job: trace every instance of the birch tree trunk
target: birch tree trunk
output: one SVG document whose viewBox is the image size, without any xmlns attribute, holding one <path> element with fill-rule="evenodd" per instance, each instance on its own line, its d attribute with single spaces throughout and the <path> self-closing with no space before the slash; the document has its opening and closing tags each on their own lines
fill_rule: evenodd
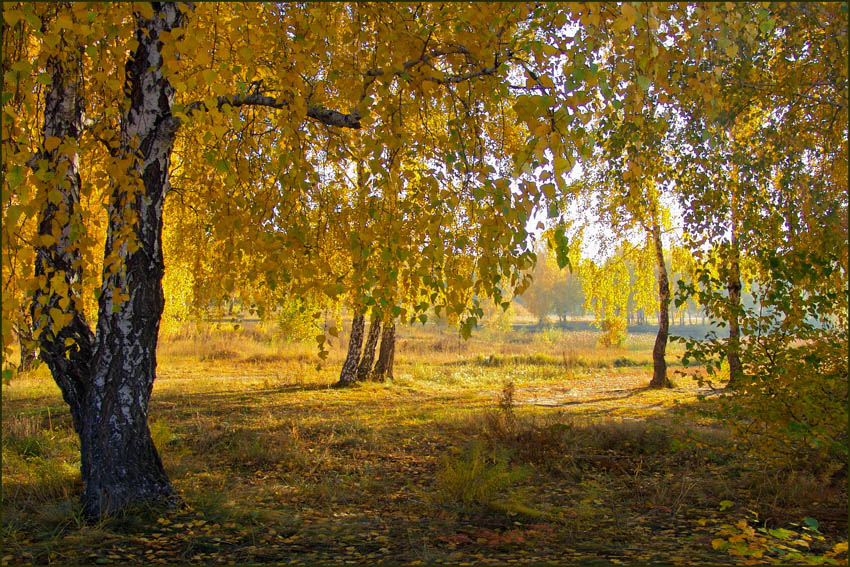
<svg viewBox="0 0 850 567">
<path fill-rule="evenodd" d="M 13 331 L 18 339 L 20 354 L 19 364 L 17 368 L 18 372 L 27 372 L 33 369 L 35 362 L 38 357 L 38 352 L 37 348 L 33 346 L 35 342 L 33 335 L 33 327 L 31 318 L 26 307 L 21 306 L 21 314 L 22 324 L 17 324 L 13 326 Z M 44 265 L 42 261 L 42 272 Z"/>
<path fill-rule="evenodd" d="M 35 275 L 43 279 L 42 287 L 35 292 L 31 306 L 34 335 L 38 338 L 40 354 L 50 370 L 70 410 L 76 432 L 82 431 L 85 392 L 90 381 L 90 368 L 95 338 L 79 305 L 79 289 L 73 284 L 81 278 L 80 255 L 72 235 L 71 227 L 75 221 L 79 222 L 81 182 L 79 172 L 78 155 L 61 152 L 58 147 L 49 151 L 42 147 L 34 163 L 44 163 L 51 183 L 58 191 L 59 199 L 47 200 L 40 214 L 38 234 L 49 238 L 43 241 L 40 237 L 36 249 Z M 75 57 L 62 61 L 52 57 L 46 65 L 52 81 L 45 97 L 43 129 L 44 139 L 76 140 L 80 134 L 82 118 L 82 103 L 79 92 L 81 77 L 80 61 Z M 70 321 L 60 329 L 56 329 L 49 315 L 56 308 L 63 314 L 72 314 Z M 62 217 L 68 218 L 72 222 L 60 223 Z M 52 236 L 53 243 L 45 246 Z M 65 297 L 69 302 L 62 308 Z"/>
<path fill-rule="evenodd" d="M 353 319 L 347 355 L 346 359 L 342 368 L 339 380 L 336 385 L 339 387 L 349 386 L 356 381 L 356 375 L 359 362 L 365 323 L 365 318 L 363 314 L 355 314 Z"/>
<path fill-rule="evenodd" d="M 183 25 L 186 18 L 175 3 L 155 4 L 153 19 L 138 19 L 135 38 L 139 43 L 126 66 L 127 107 L 121 119 L 120 142 L 113 156 L 127 166 L 123 176 L 113 180 L 101 294 L 99 298 L 97 333 L 93 334 L 83 316 L 74 286 L 79 279 L 79 255 L 73 242 L 74 219 L 79 212 L 80 180 L 77 157 L 43 151 L 61 198 L 45 205 L 39 225 L 39 234 L 60 235 L 52 245 L 37 248 L 36 272 L 52 282 L 37 293 L 32 307 L 33 319 L 40 328 L 40 351 L 71 410 L 74 426 L 80 438 L 83 513 L 89 518 L 97 518 L 137 504 L 154 501 L 173 501 L 174 491 L 152 441 L 147 423 L 148 407 L 155 376 L 158 329 L 164 303 L 161 281 L 164 272 L 161 241 L 163 202 L 169 186 L 170 158 L 179 123 L 170 113 L 175 90 L 163 76 L 160 34 Z M 79 61 L 50 62 L 53 81 L 45 98 L 44 138 L 78 139 L 81 126 L 80 72 Z M 72 318 L 56 333 L 49 309 L 54 305 Z M 71 219 L 61 224 L 56 217 Z"/>
<path fill-rule="evenodd" d="M 649 386 L 655 388 L 673 387 L 666 374 L 666 366 L 665 355 L 669 332 L 669 314 L 670 298 L 668 276 L 664 260 L 659 223 L 657 217 L 653 219 L 652 232 L 656 255 L 658 274 L 659 298 L 659 327 L 652 353 L 653 359 L 653 376 Z"/>
<path fill-rule="evenodd" d="M 728 317 L 729 329 L 729 340 L 727 346 L 727 360 L 729 364 L 730 377 L 726 387 L 731 390 L 739 388 L 744 377 L 743 368 L 740 358 L 740 335 L 739 312 L 741 305 L 740 253 L 737 242 L 734 219 L 734 200 L 733 198 L 732 213 L 732 226 L 730 246 L 729 271 L 728 275 L 727 286 L 729 301 L 729 313 Z"/>
<path fill-rule="evenodd" d="M 122 117 L 119 155 L 132 163 L 125 182 L 115 182 L 110 202 L 103 279 L 99 301 L 96 351 L 92 363 L 92 382 L 85 401 L 89 412 L 81 433 L 81 450 L 91 456 L 83 466 L 88 513 L 109 513 L 139 501 L 170 500 L 174 492 L 151 438 L 147 420 L 149 403 L 156 371 L 156 347 L 164 300 L 162 285 L 164 270 L 161 235 L 164 199 L 169 187 L 170 158 L 180 122 L 170 114 L 175 90 L 161 72 L 160 34 L 183 25 L 185 18 L 175 2 L 155 5 L 153 18 L 139 22 L 136 32 L 138 47 L 127 63 L 125 91 L 129 93 L 130 106 Z M 113 270 L 112 261 L 117 261 L 121 269 Z M 128 216 L 135 216 L 136 223 L 127 223 Z"/>
<path fill-rule="evenodd" d="M 366 341 L 356 373 L 356 381 L 362 381 L 368 379 L 371 373 L 377 346 L 381 333 L 381 323 L 379 318 L 373 316 L 370 322 L 369 330 Z"/>
<path fill-rule="evenodd" d="M 377 362 L 373 371 L 373 379 L 379 380 L 392 379 L 393 377 L 394 352 L 395 346 L 395 326 L 394 322 L 390 321 L 384 325 L 381 340 L 380 350 Z"/>
</svg>

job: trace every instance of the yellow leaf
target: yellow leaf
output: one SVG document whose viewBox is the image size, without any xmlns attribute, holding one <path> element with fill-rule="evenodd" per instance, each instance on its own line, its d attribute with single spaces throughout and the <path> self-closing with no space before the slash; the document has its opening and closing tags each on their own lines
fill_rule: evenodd
<svg viewBox="0 0 850 567">
<path fill-rule="evenodd" d="M 45 139 L 44 146 L 47 151 L 52 151 L 60 145 L 61 139 L 57 137 L 52 136 Z"/>
<path fill-rule="evenodd" d="M 3 17 L 6 22 L 9 26 L 13 26 L 21 19 L 23 15 L 20 10 L 7 10 L 3 9 Z"/>
<path fill-rule="evenodd" d="M 134 4 L 134 10 L 138 11 L 143 18 L 149 19 L 153 18 L 154 14 L 153 9 L 150 3 L 146 2 L 138 2 Z"/>
<path fill-rule="evenodd" d="M 61 320 L 63 314 L 61 310 L 57 308 L 54 307 L 49 310 L 50 317 L 54 322 L 54 323 Z"/>
<path fill-rule="evenodd" d="M 623 19 L 624 29 L 632 26 L 635 22 L 637 14 L 635 8 L 631 4 L 627 2 L 623 2 L 621 5 L 621 11 Z"/>
<path fill-rule="evenodd" d="M 74 24 L 70 17 L 66 15 L 62 14 L 57 18 L 56 22 L 57 26 L 61 29 L 74 29 Z"/>
</svg>

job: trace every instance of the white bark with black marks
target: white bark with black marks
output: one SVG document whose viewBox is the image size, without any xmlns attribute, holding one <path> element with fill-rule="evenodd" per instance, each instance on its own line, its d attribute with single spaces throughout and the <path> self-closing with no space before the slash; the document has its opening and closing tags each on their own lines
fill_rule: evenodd
<svg viewBox="0 0 850 567">
<path fill-rule="evenodd" d="M 376 350 L 381 331 L 381 322 L 380 318 L 373 316 L 370 322 L 369 330 L 367 338 L 356 373 L 356 381 L 363 381 L 369 378 L 372 372 L 372 368 L 375 357 Z"/>
<path fill-rule="evenodd" d="M 363 338 L 365 323 L 365 319 L 364 315 L 359 313 L 354 315 L 352 322 L 352 327 L 349 340 L 349 345 L 346 358 L 341 371 L 339 380 L 336 385 L 340 387 L 344 387 L 353 384 L 356 380 L 356 374 L 359 362 Z"/>
<path fill-rule="evenodd" d="M 58 148 L 39 156 L 53 172 L 64 171 L 63 179 L 54 179 L 53 186 L 61 196 L 58 203 L 50 201 L 42 212 L 38 233 L 58 236 L 54 245 L 37 247 L 36 271 L 49 279 L 60 273 L 72 289 L 67 311 L 73 315 L 70 323 L 55 333 L 39 302 L 51 308 L 62 296 L 49 287 L 37 293 L 32 310 L 36 327 L 43 328 L 39 338 L 40 351 L 69 406 L 80 441 L 83 511 L 88 518 L 97 518 L 143 502 L 171 500 L 175 494 L 151 439 L 146 417 L 156 369 L 155 349 L 164 300 L 161 285 L 163 270 L 161 239 L 163 202 L 168 188 L 169 163 L 178 124 L 170 114 L 175 91 L 162 74 L 160 34 L 183 25 L 185 16 L 175 3 L 155 4 L 154 18 L 138 21 L 135 37 L 139 44 L 127 63 L 125 91 L 130 101 L 120 123 L 120 145 L 113 155 L 132 164 L 125 178 L 114 179 L 108 208 L 109 221 L 105 252 L 105 268 L 99 301 L 97 331 L 94 335 L 83 317 L 73 285 L 80 277 L 79 253 L 71 235 L 79 212 L 81 184 L 76 156 L 61 155 Z M 78 59 L 70 58 L 64 62 L 48 61 L 53 81 L 46 95 L 43 136 L 71 140 L 79 139 L 82 122 L 82 103 L 79 91 L 82 76 Z M 128 295 L 128 301 L 118 301 L 115 291 Z M 56 227 L 57 216 L 72 219 Z M 66 339 L 74 343 L 66 348 Z"/>
<path fill-rule="evenodd" d="M 58 189 L 59 201 L 47 200 L 40 214 L 38 233 L 55 238 L 52 244 L 46 245 L 40 240 L 36 247 L 35 274 L 46 278 L 47 285 L 35 292 L 31 306 L 33 330 L 38 333 L 40 355 L 48 366 L 70 410 L 76 432 L 81 432 L 86 387 L 90 377 L 90 368 L 95 338 L 78 305 L 80 299 L 76 285 L 81 276 L 80 254 L 72 235 L 73 223 L 79 223 L 81 183 L 77 155 L 68 155 L 57 147 L 49 151 L 44 148 L 29 162 L 35 168 L 45 166 L 53 188 Z M 80 59 L 71 57 L 64 61 L 54 58 L 48 59 L 47 68 L 52 80 L 45 97 L 43 132 L 44 139 L 75 140 L 79 137 L 82 119 L 82 104 L 80 92 L 81 74 Z M 54 329 L 49 313 L 53 307 L 73 314 L 71 321 L 60 330 Z M 68 287 L 68 308 L 61 309 L 60 301 L 64 295 L 53 288 L 53 280 L 58 274 Z M 67 222 L 59 223 L 61 217 L 67 218 Z M 74 343 L 66 347 L 68 338 Z"/>
<path fill-rule="evenodd" d="M 154 18 L 140 21 L 136 31 L 137 49 L 127 63 L 125 90 L 131 101 L 121 121 L 119 157 L 134 157 L 126 179 L 115 180 L 109 205 L 109 221 L 105 252 L 106 259 L 116 252 L 120 268 L 116 271 L 105 261 L 100 298 L 96 348 L 92 371 L 92 383 L 87 400 L 90 413 L 81 436 L 81 450 L 90 453 L 91 469 L 83 471 L 86 482 L 84 501 L 89 515 L 109 513 L 136 502 L 171 500 L 174 491 L 151 439 L 147 423 L 149 403 L 156 371 L 156 345 L 164 301 L 162 282 L 164 270 L 161 239 L 164 199 L 169 187 L 170 160 L 179 123 L 170 113 L 175 90 L 163 75 L 160 34 L 185 25 L 185 16 L 176 3 L 155 4 Z M 135 216 L 134 233 L 128 237 L 126 215 L 129 209 Z M 129 296 L 122 301 L 115 296 L 116 292 Z"/>
<path fill-rule="evenodd" d="M 652 353 L 653 361 L 653 376 L 649 387 L 656 388 L 673 387 L 667 376 L 665 356 L 669 333 L 669 319 L 670 297 L 668 276 L 664 260 L 660 229 L 657 217 L 653 219 L 652 234 L 656 256 L 659 293 L 659 327 Z"/>
</svg>

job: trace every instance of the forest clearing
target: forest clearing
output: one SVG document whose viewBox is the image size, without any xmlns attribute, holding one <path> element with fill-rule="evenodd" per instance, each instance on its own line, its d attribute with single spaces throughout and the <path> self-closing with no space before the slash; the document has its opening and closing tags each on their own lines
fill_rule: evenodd
<svg viewBox="0 0 850 567">
<path fill-rule="evenodd" d="M 599 349 L 595 331 L 508 332 L 497 337 L 475 335 L 467 342 L 448 330 L 418 325 L 400 331 L 395 379 L 385 382 L 365 382 L 348 389 L 333 388 L 344 352 L 337 347 L 319 371 L 311 346 L 276 344 L 268 332 L 225 329 L 161 343 L 159 375 L 151 401 L 151 433 L 183 502 L 178 509 L 138 511 L 87 526 L 81 519 L 78 450 L 69 415 L 53 382 L 41 371 L 17 380 L 3 393 L 4 564 L 207 564 L 212 563 L 375 564 L 583 564 L 800 562 L 811 556 L 846 562 L 847 472 L 820 461 L 770 461 L 732 439 L 728 428 L 713 415 L 712 399 L 724 394 L 673 370 L 674 389 L 646 389 L 651 376 L 651 335 L 632 334 L 625 348 Z"/>
<path fill-rule="evenodd" d="M 0 34 L 0 291 L 2 295 L 2 565 L 319 563 L 482 564 L 723 563 L 846 564 L 850 317 L 848 197 L 848 2 L 506 2 L 3 2 Z"/>
</svg>

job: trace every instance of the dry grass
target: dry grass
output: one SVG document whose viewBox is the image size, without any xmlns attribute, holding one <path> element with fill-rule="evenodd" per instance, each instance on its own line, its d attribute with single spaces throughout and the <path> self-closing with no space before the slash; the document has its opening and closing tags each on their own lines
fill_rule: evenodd
<svg viewBox="0 0 850 567">
<path fill-rule="evenodd" d="M 151 430 L 167 470 L 187 505 L 180 518 L 210 526 L 210 540 L 191 539 L 183 530 L 161 536 L 184 551 L 174 556 L 189 563 L 201 549 L 212 549 L 223 562 L 252 562 L 261 557 L 259 549 L 292 537 L 286 548 L 295 560 L 339 562 L 354 546 L 361 562 L 465 561 L 482 552 L 495 560 L 513 558 L 515 538 L 537 537 L 534 558 L 553 561 L 612 553 L 605 542 L 653 552 L 644 558 L 666 559 L 683 545 L 678 532 L 690 530 L 692 553 L 716 562 L 727 558 L 710 548 L 710 536 L 721 500 L 736 503 L 727 515 L 749 506 L 783 517 L 846 515 L 846 487 L 819 490 L 819 500 L 807 499 L 801 489 L 825 480 L 796 467 L 777 476 L 737 450 L 720 423 L 695 411 L 701 391 L 694 380 L 674 376 L 675 390 L 649 390 L 651 338 L 635 334 L 623 348 L 598 349 L 595 332 L 517 332 L 498 344 L 478 334 L 466 342 L 431 325 L 400 328 L 395 381 L 362 384 L 347 390 L 333 389 L 345 351 L 344 340 L 332 343 L 328 360 L 320 364 L 311 344 L 286 343 L 261 327 L 207 329 L 197 337 L 173 339 L 160 344 L 158 374 L 150 409 Z M 136 539 L 159 528 L 129 518 L 93 527 L 81 526 L 76 498 L 80 491 L 78 445 L 60 394 L 43 368 L 3 386 L 3 534 L 16 561 L 74 563 L 85 548 L 111 549 L 130 563 L 142 562 L 145 546 Z M 500 534 L 494 546 L 462 543 L 470 525 L 486 525 Z M 293 548 L 293 541 L 311 541 L 310 547 Z M 473 475 L 464 473 L 470 464 L 479 467 Z M 547 528 L 514 528 L 527 523 Z M 483 479 L 486 490 L 472 487 Z"/>
</svg>

